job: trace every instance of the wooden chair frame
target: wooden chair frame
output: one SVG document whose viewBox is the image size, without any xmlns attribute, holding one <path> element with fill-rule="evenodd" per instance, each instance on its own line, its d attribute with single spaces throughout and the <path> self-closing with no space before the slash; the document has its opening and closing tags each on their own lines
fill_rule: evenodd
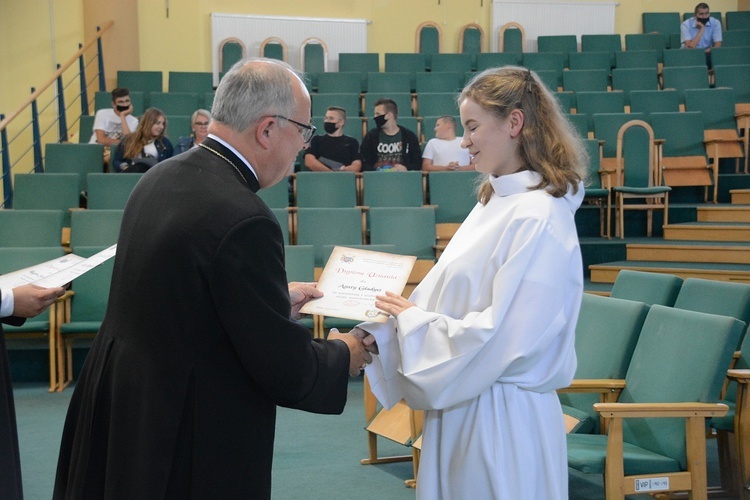
<svg viewBox="0 0 750 500">
<path fill-rule="evenodd" d="M 428 27 L 437 29 L 438 35 L 438 53 L 442 53 L 442 39 L 443 35 L 441 26 L 437 23 L 433 21 L 427 21 L 420 23 L 417 28 L 415 34 L 415 52 L 420 54 L 421 44 L 421 33 L 424 28 Z"/>
<path fill-rule="evenodd" d="M 746 369 L 733 369 L 728 371 L 727 375 L 729 379 L 737 382 L 737 390 L 734 423 L 735 446 L 738 459 L 739 469 L 734 476 L 736 482 L 736 489 L 741 492 L 740 498 L 750 498 L 750 394 L 750 370 Z"/>
<path fill-rule="evenodd" d="M 305 50 L 308 44 L 318 44 L 322 46 L 324 55 L 324 71 L 328 71 L 328 51 L 327 44 L 321 39 L 317 37 L 309 37 L 303 41 L 300 45 L 300 65 L 303 72 L 307 70 L 304 68 L 305 60 Z"/>
<path fill-rule="evenodd" d="M 458 52 L 463 54 L 464 50 L 464 40 L 465 32 L 470 29 L 476 29 L 479 31 L 480 39 L 480 52 L 486 51 L 485 42 L 485 37 L 483 28 L 477 23 L 468 23 L 462 27 L 459 33 L 459 48 Z"/>
<path fill-rule="evenodd" d="M 223 66 L 223 49 L 226 44 L 231 43 L 235 43 L 239 44 L 242 50 L 242 56 L 243 60 L 247 55 L 246 47 L 243 41 L 238 38 L 234 37 L 230 37 L 221 41 L 218 49 L 219 53 L 219 70 L 221 73 Z"/>
<path fill-rule="evenodd" d="M 278 37 L 269 37 L 264 39 L 259 48 L 259 53 L 260 57 L 264 57 L 264 51 L 266 46 L 270 43 L 275 43 L 281 45 L 282 49 L 283 57 L 284 62 L 288 61 L 288 51 L 286 43 L 282 39 Z"/>
<path fill-rule="evenodd" d="M 509 22 L 500 27 L 498 35 L 498 52 L 504 52 L 504 34 L 507 29 L 517 29 L 521 31 L 521 36 L 522 52 L 526 51 L 525 50 L 525 31 L 522 25 L 518 23 L 514 22 Z"/>
</svg>

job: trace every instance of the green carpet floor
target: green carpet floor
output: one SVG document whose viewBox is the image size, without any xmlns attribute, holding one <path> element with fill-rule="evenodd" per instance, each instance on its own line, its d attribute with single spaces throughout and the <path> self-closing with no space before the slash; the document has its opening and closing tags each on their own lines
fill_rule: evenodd
<svg viewBox="0 0 750 500">
<path fill-rule="evenodd" d="M 381 500 L 415 499 L 414 490 L 404 487 L 404 480 L 412 477 L 412 463 L 402 463 L 363 466 L 358 461 L 367 455 L 362 398 L 363 384 L 361 377 L 351 380 L 347 407 L 341 416 L 314 415 L 284 408 L 279 409 L 273 472 L 273 498 L 280 500 L 323 500 L 338 499 Z M 43 383 L 18 383 L 15 388 L 25 499 L 30 500 L 47 500 L 51 497 L 61 432 L 72 390 L 68 389 L 62 393 L 49 394 Z M 570 479 L 570 500 L 601 500 L 604 496 L 601 477 L 583 475 L 571 470 Z M 405 447 L 380 438 L 379 449 L 382 456 L 409 453 Z M 709 484 L 716 484 L 717 473 L 715 443 L 709 442 Z"/>
</svg>

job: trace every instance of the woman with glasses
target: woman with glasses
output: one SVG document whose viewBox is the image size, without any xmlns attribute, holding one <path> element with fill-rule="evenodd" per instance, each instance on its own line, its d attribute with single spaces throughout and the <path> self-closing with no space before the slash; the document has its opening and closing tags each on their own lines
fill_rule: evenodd
<svg viewBox="0 0 750 500">
<path fill-rule="evenodd" d="M 211 121 L 211 116 L 210 112 L 204 109 L 198 109 L 193 114 L 191 118 L 191 127 L 192 133 L 189 137 L 184 136 L 180 136 L 176 147 L 175 148 L 174 154 L 178 154 L 197 146 L 204 141 L 208 134 L 208 128 Z"/>
</svg>

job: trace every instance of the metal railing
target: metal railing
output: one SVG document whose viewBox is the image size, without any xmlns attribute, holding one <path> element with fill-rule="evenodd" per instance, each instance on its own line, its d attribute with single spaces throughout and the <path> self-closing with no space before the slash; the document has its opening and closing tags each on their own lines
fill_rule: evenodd
<svg viewBox="0 0 750 500">
<path fill-rule="evenodd" d="M 73 118 L 71 125 L 81 122 L 79 117 L 89 115 L 89 108 L 95 99 L 89 97 L 89 89 L 97 88 L 102 91 L 106 90 L 101 36 L 113 26 L 113 20 L 101 27 L 97 27 L 97 34 L 84 44 L 79 44 L 79 50 L 63 65 L 57 64 L 57 70 L 48 81 L 38 88 L 31 87 L 31 96 L 17 109 L 7 116 L 0 112 L 0 159 L 2 166 L 2 175 L 1 180 L 3 196 L 2 208 L 13 208 L 13 186 L 12 175 L 15 173 L 44 172 L 43 144 L 51 142 L 67 142 L 69 138 L 68 116 Z M 87 69 L 95 63 L 94 73 L 92 80 L 87 80 Z M 95 45 L 95 54 L 86 62 L 86 52 Z M 80 113 L 72 109 L 80 104 Z M 70 87 L 78 83 L 78 91 Z M 66 106 L 66 95 L 70 100 Z"/>
</svg>

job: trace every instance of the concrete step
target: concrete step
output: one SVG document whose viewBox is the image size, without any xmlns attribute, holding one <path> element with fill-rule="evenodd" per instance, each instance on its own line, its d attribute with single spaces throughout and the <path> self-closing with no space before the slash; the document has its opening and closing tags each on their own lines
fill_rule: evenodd
<svg viewBox="0 0 750 500">
<path fill-rule="evenodd" d="M 750 223 L 728 222 L 721 223 L 701 222 L 670 224 L 664 227 L 664 240 L 694 240 L 703 241 L 750 242 Z"/>
<path fill-rule="evenodd" d="M 742 264 L 712 264 L 708 265 L 703 263 L 687 262 L 683 263 L 675 262 L 651 261 L 619 261 L 588 266 L 591 273 L 590 279 L 592 283 L 614 283 L 620 270 L 625 269 L 672 274 L 685 279 L 692 277 L 722 281 L 729 281 L 750 283 L 750 265 Z"/>
<path fill-rule="evenodd" d="M 715 263 L 738 264 L 750 264 L 750 243 L 738 242 L 682 241 L 659 240 L 651 242 L 630 243 L 626 245 L 626 259 L 632 261 L 690 262 L 711 264 Z"/>
</svg>

